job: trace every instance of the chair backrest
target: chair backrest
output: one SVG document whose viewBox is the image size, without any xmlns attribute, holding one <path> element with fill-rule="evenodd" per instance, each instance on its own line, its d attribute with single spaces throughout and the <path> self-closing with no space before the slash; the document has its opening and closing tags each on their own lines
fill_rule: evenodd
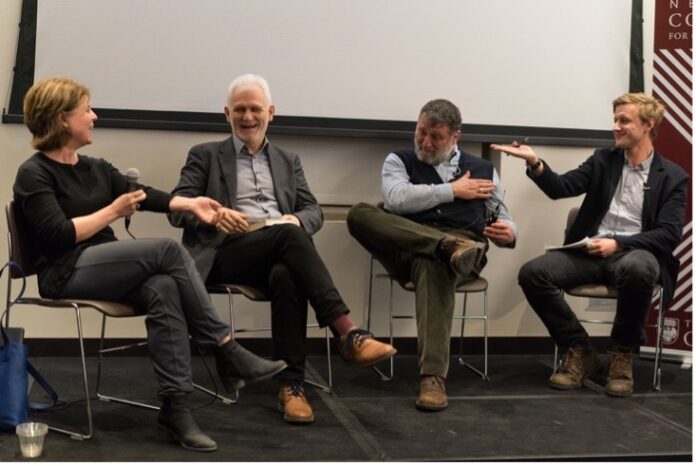
<svg viewBox="0 0 696 466">
<path fill-rule="evenodd" d="M 10 201 L 6 206 L 6 214 L 8 230 L 8 255 L 9 259 L 19 264 L 23 271 L 25 276 L 29 276 L 36 273 L 35 266 L 35 255 L 33 249 L 28 246 L 27 241 L 30 236 L 26 221 L 21 213 L 17 208 L 15 201 Z M 10 269 L 11 278 L 20 278 L 20 272 L 14 269 Z"/>
<path fill-rule="evenodd" d="M 566 236 L 568 234 L 567 233 L 570 228 L 575 221 L 576 218 L 579 211 L 579 207 L 576 206 L 571 208 L 568 213 L 565 231 Z"/>
</svg>

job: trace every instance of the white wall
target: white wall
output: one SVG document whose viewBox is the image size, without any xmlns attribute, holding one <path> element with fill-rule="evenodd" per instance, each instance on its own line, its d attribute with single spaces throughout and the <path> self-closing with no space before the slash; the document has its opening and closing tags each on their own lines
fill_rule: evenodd
<svg viewBox="0 0 696 466">
<path fill-rule="evenodd" d="M 529 308 L 516 282 L 516 274 L 521 264 L 541 253 L 545 244 L 560 243 L 568 206 L 579 204 L 579 200 L 550 201 L 527 179 L 521 161 L 502 156 L 500 172 L 506 192 L 506 202 L 520 229 L 519 245 L 513 250 L 491 248 L 485 274 L 490 282 L 490 335 L 495 336 L 545 336 L 546 332 L 538 319 Z M 274 143 L 301 154 L 308 182 L 322 204 L 347 204 L 361 200 L 375 202 L 379 200 L 379 173 L 383 159 L 390 150 L 407 146 L 409 141 L 316 137 L 273 136 Z M 123 171 L 130 167 L 139 167 L 143 182 L 167 190 L 171 189 L 178 179 L 178 172 L 191 145 L 208 140 L 225 138 L 225 134 L 106 129 L 95 130 L 95 143 L 82 152 L 108 159 Z M 315 238 L 318 249 L 325 260 L 339 289 L 358 323 L 363 323 L 367 292 L 369 256 L 348 234 L 344 223 L 328 222 Z M 11 200 L 11 190 L 17 166 L 32 153 L 29 134 L 24 126 L 0 124 L 0 141 L 3 169 L 0 173 L 0 205 Z M 68 312 L 17 306 L 13 311 L 12 324 L 25 327 L 29 338 L 54 338 L 75 336 L 74 319 Z M 0 4 L 0 90 L 9 90 L 20 14 L 20 0 L 3 0 Z M 591 153 L 591 148 L 536 147 L 538 153 L 559 170 L 574 168 Z M 180 232 L 170 227 L 163 215 L 136 214 L 131 228 L 137 236 L 167 236 L 179 239 Z M 269 319 L 268 304 L 251 304 L 240 298 L 238 308 L 245 317 L 239 319 L 241 324 L 265 324 Z M 387 335 L 385 283 L 377 283 L 373 327 L 378 335 Z M 110 336 L 135 337 L 144 335 L 144 325 L 132 318 L 111 327 Z M 413 309 L 413 296 L 402 292 L 397 294 L 397 306 L 400 310 Z M 86 335 L 98 336 L 98 320 L 96 314 L 88 311 Z M 415 322 L 408 321 L 396 327 L 399 336 L 415 336 Z M 226 320 L 226 301 L 216 297 L 213 302 Z M 481 326 L 471 323 L 467 335 L 481 335 Z M 475 153 L 481 151 L 476 145 L 464 145 L 465 149 Z M 35 281 L 32 277 L 27 293 L 36 293 Z M 586 306 L 586 300 L 573 301 L 578 309 Z M 5 248 L 0 248 L 0 261 L 7 260 Z M 0 222 L 0 234 L 6 235 L 5 220 Z M 344 193 L 364 193 L 360 198 Z M 121 225 L 116 225 L 117 234 L 122 232 Z M 612 116 L 607 113 L 607 128 Z M 568 110 L 559 105 L 559 112 Z"/>
</svg>

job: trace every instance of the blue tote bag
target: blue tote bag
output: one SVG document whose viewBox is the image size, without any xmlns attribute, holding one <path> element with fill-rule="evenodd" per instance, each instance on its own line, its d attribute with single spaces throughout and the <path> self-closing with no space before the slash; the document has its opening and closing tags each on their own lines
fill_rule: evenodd
<svg viewBox="0 0 696 466">
<path fill-rule="evenodd" d="M 26 283 L 24 279 L 18 296 L 10 302 L 0 318 L 0 334 L 2 338 L 2 346 L 0 346 L 0 429 L 8 430 L 28 420 L 30 409 L 47 409 L 55 405 L 58 398 L 55 392 L 28 360 L 28 348 L 22 341 L 21 337 L 10 337 L 9 333 L 4 324 L 5 316 L 12 305 L 21 298 L 24 292 Z M 44 389 L 52 401 L 45 403 L 30 403 L 28 399 L 28 374 L 32 375 L 36 382 Z M 11 261 L 4 265 L 0 271 L 0 277 L 7 267 L 14 267 L 22 271 L 18 264 Z"/>
</svg>

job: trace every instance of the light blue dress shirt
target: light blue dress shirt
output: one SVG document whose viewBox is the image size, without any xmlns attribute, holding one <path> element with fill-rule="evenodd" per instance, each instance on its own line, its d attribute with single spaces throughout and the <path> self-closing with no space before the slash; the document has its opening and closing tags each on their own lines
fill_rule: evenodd
<svg viewBox="0 0 696 466">
<path fill-rule="evenodd" d="M 449 160 L 433 166 L 444 183 L 436 184 L 411 184 L 404 162 L 394 153 L 390 153 L 385 160 L 382 171 L 382 193 L 385 209 L 391 212 L 399 214 L 406 214 L 418 212 L 434 207 L 440 204 L 454 201 L 454 194 L 450 182 L 456 177 L 460 175 L 459 162 L 461 152 L 456 145 L 453 150 L 453 155 Z M 494 168 L 492 181 L 495 185 L 495 189 L 490 197 L 485 200 L 486 210 L 493 211 L 500 205 L 498 219 L 504 221 L 512 228 L 515 238 L 517 238 L 517 227 L 509 213 L 503 201 L 504 196 L 500 189 L 500 181 L 496 170 Z"/>
<path fill-rule="evenodd" d="M 262 148 L 255 154 L 250 154 L 245 144 L 233 134 L 233 141 L 236 152 L 237 180 L 237 197 L 236 210 L 248 214 L 253 218 L 278 218 L 282 216 L 276 199 L 267 151 L 268 140 L 264 141 Z"/>
<path fill-rule="evenodd" d="M 630 165 L 628 158 L 624 151 L 624 164 L 621 177 L 613 196 L 608 210 L 601 222 L 598 229 L 598 235 L 604 237 L 629 236 L 642 232 L 642 212 L 645 190 L 654 152 L 644 161 L 634 167 Z"/>
</svg>

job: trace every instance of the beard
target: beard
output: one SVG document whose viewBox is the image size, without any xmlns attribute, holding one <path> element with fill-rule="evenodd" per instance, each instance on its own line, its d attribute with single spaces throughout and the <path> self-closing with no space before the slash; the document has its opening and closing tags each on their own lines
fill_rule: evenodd
<svg viewBox="0 0 696 466">
<path fill-rule="evenodd" d="M 433 166 L 437 165 L 448 160 L 452 152 L 451 149 L 445 150 L 439 152 L 429 153 L 425 152 L 418 144 L 418 143 L 414 141 L 415 150 L 418 160 L 426 164 Z"/>
</svg>

